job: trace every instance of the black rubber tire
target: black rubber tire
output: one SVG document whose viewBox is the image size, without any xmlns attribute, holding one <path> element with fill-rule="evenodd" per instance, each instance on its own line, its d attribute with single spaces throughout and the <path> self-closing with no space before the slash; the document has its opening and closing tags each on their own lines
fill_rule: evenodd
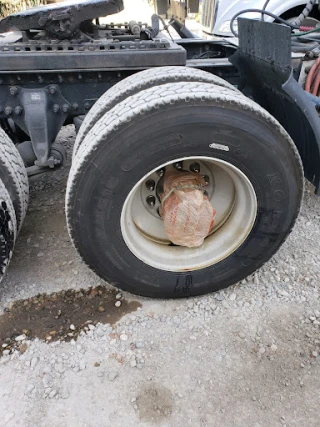
<svg viewBox="0 0 320 427">
<path fill-rule="evenodd" d="M 13 251 L 16 237 L 17 233 L 17 227 L 15 211 L 9 194 L 3 183 L 0 178 L 0 282 L 1 282 L 5 274 L 12 256 Z"/>
<path fill-rule="evenodd" d="M 228 88 L 240 94 L 240 93 L 234 86 L 217 76 L 202 70 L 185 67 L 173 66 L 169 67 L 162 67 L 144 70 L 128 77 L 122 80 L 102 95 L 93 106 L 85 117 L 77 135 L 73 151 L 73 160 L 76 155 L 79 148 L 89 131 L 98 121 L 102 117 L 115 106 L 127 98 L 148 88 L 174 82 L 202 82 L 214 84 L 223 87 Z M 129 106 L 134 109 L 134 104 Z"/>
<path fill-rule="evenodd" d="M 256 103 L 228 89 L 202 83 L 174 83 L 148 89 L 119 104 L 106 114 L 91 130 L 81 147 L 71 170 L 67 187 L 66 208 L 69 233 L 76 248 L 84 260 L 100 277 L 122 289 L 142 296 L 167 298 L 193 296 L 219 290 L 240 281 L 264 264 L 278 249 L 292 229 L 299 211 L 303 190 L 303 174 L 300 157 L 292 140 L 278 122 Z M 253 185 L 258 201 L 258 212 L 254 226 L 245 242 L 227 258 L 216 264 L 200 270 L 185 272 L 172 272 L 160 270 L 145 264 L 134 256 L 123 240 L 120 224 L 120 219 L 123 205 L 133 186 L 150 171 L 171 160 L 192 155 L 197 156 L 208 156 L 229 162 L 241 170 Z M 128 108 L 128 103 L 136 105 L 135 109 Z M 220 143 L 228 149 L 219 149 Z M 211 141 L 217 143 L 212 149 Z"/>
<path fill-rule="evenodd" d="M 15 146 L 9 137 L 1 127 L 0 130 L 0 177 L 9 193 L 15 210 L 17 222 L 18 232 L 21 228 L 27 211 L 29 199 L 29 183 L 26 169 L 20 154 Z"/>
</svg>

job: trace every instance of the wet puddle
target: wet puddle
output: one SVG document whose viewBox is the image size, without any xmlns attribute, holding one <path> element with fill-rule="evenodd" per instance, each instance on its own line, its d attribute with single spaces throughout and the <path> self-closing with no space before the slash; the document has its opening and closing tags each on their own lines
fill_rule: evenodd
<svg viewBox="0 0 320 427">
<path fill-rule="evenodd" d="M 23 353 L 26 344 L 21 344 L 22 340 L 38 338 L 50 342 L 59 340 L 66 341 L 77 338 L 81 331 L 86 331 L 99 322 L 103 324 L 114 324 L 122 318 L 125 314 L 136 311 L 142 305 L 136 301 L 127 302 L 121 295 L 121 300 L 117 291 L 108 290 L 102 286 L 85 290 L 70 290 L 49 294 L 40 294 L 25 300 L 16 301 L 0 318 L 0 356 L 4 350 L 20 349 Z"/>
</svg>

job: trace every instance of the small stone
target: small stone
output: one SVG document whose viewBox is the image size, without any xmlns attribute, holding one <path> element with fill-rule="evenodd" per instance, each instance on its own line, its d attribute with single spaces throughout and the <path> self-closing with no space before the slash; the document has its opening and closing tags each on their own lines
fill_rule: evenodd
<svg viewBox="0 0 320 427">
<path fill-rule="evenodd" d="M 65 372 L 65 368 L 63 364 L 61 363 L 56 363 L 54 366 L 56 372 L 60 373 L 64 373 Z"/>
<path fill-rule="evenodd" d="M 122 294 L 120 293 L 119 292 L 116 296 L 116 300 L 120 300 L 122 298 Z"/>
<path fill-rule="evenodd" d="M 72 323 L 69 328 L 70 330 L 74 331 L 76 329 L 74 325 Z"/>
<path fill-rule="evenodd" d="M 312 356 L 316 358 L 318 356 L 318 352 L 314 351 L 312 352 Z"/>
<path fill-rule="evenodd" d="M 82 359 L 79 364 L 80 370 L 82 370 L 86 369 L 86 361 Z"/>
<path fill-rule="evenodd" d="M 130 366 L 133 368 L 137 366 L 136 360 L 131 360 L 130 362 Z"/>
<path fill-rule="evenodd" d="M 236 293 L 232 293 L 229 297 L 229 298 L 231 301 L 235 301 L 237 297 Z"/>
<path fill-rule="evenodd" d="M 255 396 L 252 396 L 252 400 L 255 401 L 257 400 Z"/>
<path fill-rule="evenodd" d="M 39 359 L 37 357 L 33 357 L 31 361 L 31 367 L 33 370 L 38 363 Z"/>
<path fill-rule="evenodd" d="M 115 307 L 119 308 L 121 305 L 121 301 L 116 301 L 115 306 Z"/>
<path fill-rule="evenodd" d="M 301 368 L 304 368 L 305 366 L 302 362 L 300 365 Z"/>
<path fill-rule="evenodd" d="M 94 329 L 95 331 L 95 326 L 93 324 L 89 324 L 88 326 L 89 330 L 93 331 Z"/>
<path fill-rule="evenodd" d="M 49 394 L 49 398 L 51 399 L 55 397 L 57 394 L 57 390 L 53 389 Z"/>
<path fill-rule="evenodd" d="M 28 393 L 30 393 L 34 390 L 35 386 L 33 384 L 30 384 L 27 386 L 26 393 L 30 394 Z"/>
<path fill-rule="evenodd" d="M 259 352 L 260 354 L 264 354 L 266 350 L 265 349 L 264 347 L 260 347 Z"/>
<path fill-rule="evenodd" d="M 190 336 L 190 340 L 196 340 L 197 339 L 196 336 L 192 335 Z"/>
<path fill-rule="evenodd" d="M 105 332 L 99 327 L 97 328 L 96 329 L 94 333 L 95 336 L 100 337 L 104 336 L 105 334 Z"/>
<path fill-rule="evenodd" d="M 97 312 L 104 312 L 105 310 L 103 306 L 99 306 L 97 310 L 99 311 Z"/>
<path fill-rule="evenodd" d="M 15 413 L 11 412 L 13 413 L 7 413 L 4 418 L 4 422 L 7 423 L 15 416 Z"/>
<path fill-rule="evenodd" d="M 139 341 L 136 341 L 135 346 L 137 349 L 141 349 L 145 347 L 144 346 L 143 342 Z"/>
<path fill-rule="evenodd" d="M 127 341 L 128 340 L 128 336 L 125 334 L 121 334 L 120 336 L 120 340 L 123 341 Z"/>
<path fill-rule="evenodd" d="M 277 345 L 273 344 L 272 344 L 270 348 L 271 348 L 271 351 L 276 352 L 277 350 Z"/>
<path fill-rule="evenodd" d="M 20 342 L 25 340 L 26 339 L 26 335 L 25 334 L 21 334 L 23 335 L 20 335 L 16 337 L 15 336 L 15 341 Z"/>
<path fill-rule="evenodd" d="M 239 332 L 239 334 L 238 334 L 240 338 L 244 339 L 245 337 L 246 339 L 246 334 L 243 332 Z"/>
<path fill-rule="evenodd" d="M 108 380 L 110 381 L 114 381 L 119 375 L 119 373 L 115 371 L 110 371 L 112 372 L 109 372 L 108 376 Z"/>
<path fill-rule="evenodd" d="M 94 367 L 99 367 L 100 365 L 100 363 L 99 362 L 95 362 L 94 365 Z"/>
</svg>

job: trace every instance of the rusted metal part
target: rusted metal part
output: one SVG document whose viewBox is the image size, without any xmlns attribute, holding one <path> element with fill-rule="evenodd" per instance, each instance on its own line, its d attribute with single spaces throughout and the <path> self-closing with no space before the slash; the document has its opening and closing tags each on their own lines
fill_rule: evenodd
<svg viewBox="0 0 320 427">
<path fill-rule="evenodd" d="M 0 33 L 16 30 L 45 30 L 47 33 L 60 39 L 68 39 L 74 35 L 82 22 L 91 20 L 101 16 L 105 16 L 117 13 L 123 10 L 124 6 L 122 0 L 69 0 L 69 1 L 33 8 L 13 14 L 5 18 L 0 21 Z"/>
</svg>

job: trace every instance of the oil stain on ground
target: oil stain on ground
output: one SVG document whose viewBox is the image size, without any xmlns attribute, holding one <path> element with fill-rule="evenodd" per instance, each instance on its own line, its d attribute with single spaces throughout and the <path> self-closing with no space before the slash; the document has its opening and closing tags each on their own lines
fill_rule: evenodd
<svg viewBox="0 0 320 427">
<path fill-rule="evenodd" d="M 117 300 L 118 296 L 116 291 L 111 291 L 102 286 L 85 290 L 70 290 L 49 294 L 41 294 L 28 299 L 15 302 L 0 318 L 0 356 L 3 351 L 21 347 L 21 342 L 26 339 L 38 338 L 50 342 L 58 340 L 69 341 L 77 338 L 81 331 L 88 331 L 91 325 L 102 323 L 114 324 L 126 314 L 135 311 L 142 305 L 138 302 L 134 301 L 129 302 L 124 299 Z"/>
</svg>

